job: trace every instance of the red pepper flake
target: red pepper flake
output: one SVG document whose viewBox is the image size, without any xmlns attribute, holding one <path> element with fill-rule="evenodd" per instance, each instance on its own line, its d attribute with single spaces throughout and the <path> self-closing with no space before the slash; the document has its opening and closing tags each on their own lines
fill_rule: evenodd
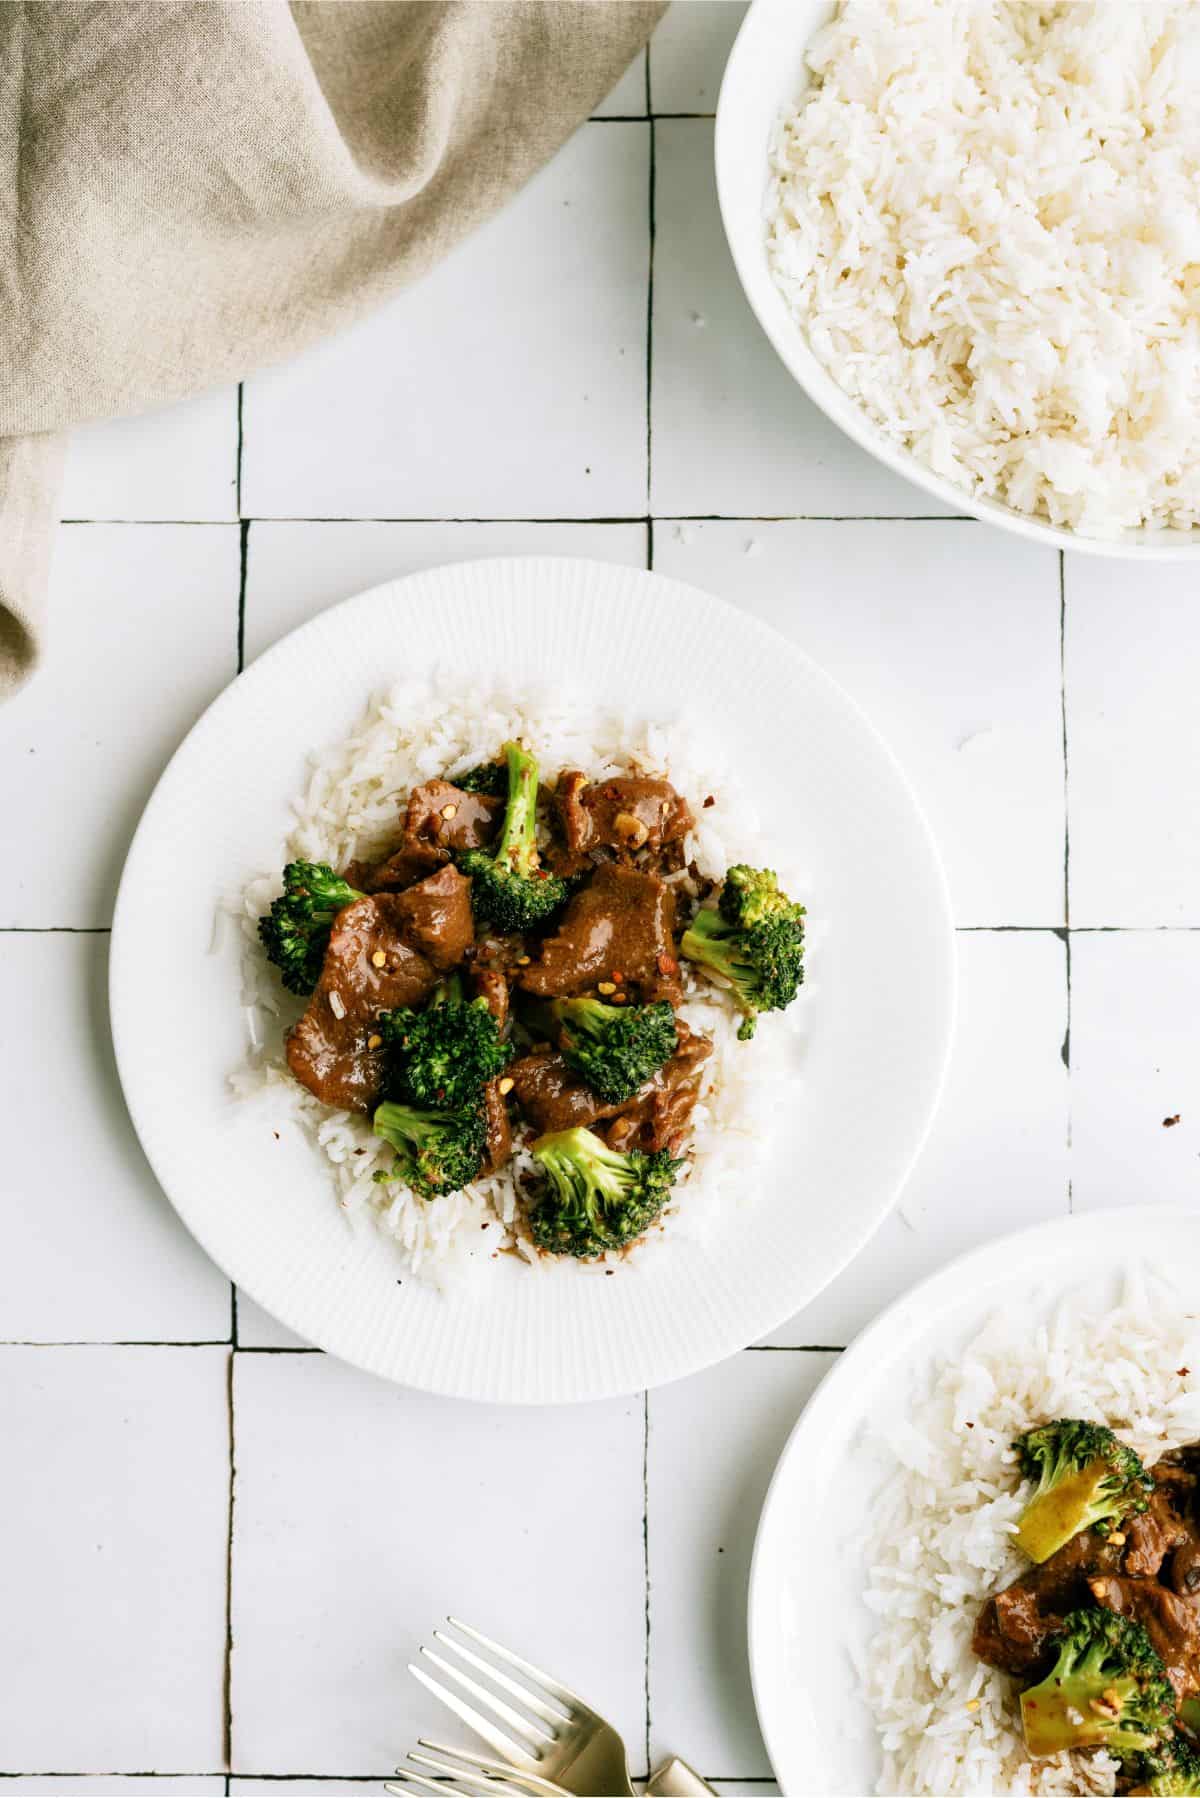
<svg viewBox="0 0 1200 1798">
<path fill-rule="evenodd" d="M 666 954 L 660 954 L 657 959 L 657 965 L 659 972 L 665 975 L 675 974 L 678 970 L 678 963 L 674 958 Z"/>
<path fill-rule="evenodd" d="M 1173 1127 L 1179 1124 L 1181 1120 L 1181 1114 L 1175 1114 L 1172 1116 L 1165 1117 L 1162 1122 L 1164 1128 L 1168 1128 Z"/>
<path fill-rule="evenodd" d="M 619 984 L 623 983 L 625 978 L 622 971 L 617 970 L 613 970 L 610 977 L 614 983 Z"/>
<path fill-rule="evenodd" d="M 973 1430 L 975 1426 L 974 1422 L 968 1421 L 964 1424 L 967 1429 Z"/>
<path fill-rule="evenodd" d="M 709 809 L 715 805 L 715 797 L 711 794 L 706 796 L 703 802 L 703 809 Z"/>
<path fill-rule="evenodd" d="M 1190 1370 L 1186 1365 L 1177 1370 L 1177 1374 L 1180 1378 L 1189 1376 Z"/>
</svg>

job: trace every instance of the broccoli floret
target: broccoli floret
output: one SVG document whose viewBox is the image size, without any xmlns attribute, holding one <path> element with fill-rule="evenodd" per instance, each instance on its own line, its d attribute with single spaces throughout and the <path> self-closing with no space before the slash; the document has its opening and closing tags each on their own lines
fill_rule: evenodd
<svg viewBox="0 0 1200 1798">
<path fill-rule="evenodd" d="M 1104 1426 L 1076 1419 L 1060 1419 L 1029 1431 L 1014 1442 L 1023 1474 L 1038 1484 L 1022 1514 L 1016 1536 L 1017 1545 L 1035 1562 L 1044 1562 L 1075 1534 L 1090 1527 L 1106 1535 L 1120 1518 L 1146 1510 L 1153 1483 L 1138 1456 Z"/>
<path fill-rule="evenodd" d="M 271 962 L 279 968 L 285 987 L 298 994 L 311 994 L 320 976 L 332 924 L 339 911 L 365 896 L 339 877 L 328 864 L 294 861 L 283 869 L 284 892 L 258 922 L 258 933 Z"/>
<path fill-rule="evenodd" d="M 793 903 L 778 888 L 776 873 L 739 864 L 728 870 L 716 910 L 702 909 L 681 938 L 683 956 L 727 980 L 746 1015 L 737 1035 L 743 1042 L 753 1037 L 759 1012 L 785 1009 L 794 999 L 803 980 L 804 907 Z"/>
<path fill-rule="evenodd" d="M 1125 1616 L 1096 1608 L 1071 1612 L 1064 1620 L 1062 1634 L 1055 1639 L 1057 1658 L 1053 1669 L 1041 1682 L 1023 1692 L 1020 1701 L 1026 1745 L 1033 1756 L 1049 1756 L 1062 1750 L 1102 1745 L 1118 1755 L 1148 1749 L 1173 1726 L 1176 1699 L 1163 1664 L 1143 1627 Z"/>
<path fill-rule="evenodd" d="M 463 791 L 494 797 L 506 797 L 508 790 L 508 770 L 506 761 L 492 761 L 479 764 L 460 775 L 452 777 L 452 784 Z"/>
<path fill-rule="evenodd" d="M 532 1153 L 546 1179 L 530 1224 L 535 1243 L 547 1252 L 589 1259 L 626 1245 L 642 1235 L 666 1205 L 681 1161 L 672 1158 L 667 1151 L 622 1153 L 609 1148 L 600 1137 L 582 1127 L 542 1135 L 532 1146 Z"/>
<path fill-rule="evenodd" d="M 674 1012 L 668 1001 L 620 1007 L 587 997 L 556 1000 L 548 1009 L 559 1026 L 559 1045 L 565 1060 L 579 1072 L 591 1090 L 608 1103 L 618 1103 L 629 1097 L 674 1054 L 679 1042 Z"/>
<path fill-rule="evenodd" d="M 535 822 L 538 775 L 536 760 L 516 742 L 503 745 L 507 761 L 507 805 L 496 844 L 490 849 L 467 850 L 458 857 L 461 871 L 471 877 L 471 905 L 477 918 L 503 932 L 521 932 L 542 924 L 564 903 L 569 893 L 566 883 L 540 867 L 535 837 Z"/>
<path fill-rule="evenodd" d="M 479 1174 L 486 1148 L 486 1119 L 483 1104 L 477 1103 L 452 1110 L 419 1109 L 390 1101 L 382 1103 L 374 1113 L 374 1131 L 396 1148 L 396 1160 L 391 1170 L 377 1170 L 375 1180 L 400 1179 L 425 1199 L 460 1190 Z"/>
<path fill-rule="evenodd" d="M 1154 1798 L 1197 1798 L 1200 1793 L 1200 1751 L 1189 1736 L 1177 1729 L 1170 1737 L 1149 1751 L 1124 1762 L 1122 1771 L 1136 1779 L 1136 1791 Z"/>
<path fill-rule="evenodd" d="M 501 1073 L 515 1051 L 501 1039 L 499 1023 L 482 997 L 465 1004 L 457 975 L 439 987 L 426 1010 L 398 1009 L 380 1014 L 377 1027 L 389 1049 L 389 1093 L 411 1105 L 455 1108 L 477 1102 L 483 1086 Z"/>
</svg>

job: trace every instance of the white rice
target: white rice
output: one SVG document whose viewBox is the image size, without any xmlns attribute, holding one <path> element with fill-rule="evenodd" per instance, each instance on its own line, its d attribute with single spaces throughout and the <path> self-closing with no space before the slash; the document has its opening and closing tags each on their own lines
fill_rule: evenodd
<svg viewBox="0 0 1200 1798">
<path fill-rule="evenodd" d="M 1025 1497 L 1011 1442 L 1021 1431 L 1058 1416 L 1079 1416 L 1107 1423 L 1151 1465 L 1166 1450 L 1200 1438 L 1200 1325 L 1177 1294 L 1155 1278 L 1133 1272 L 1114 1303 L 1093 1284 L 1067 1295 L 1049 1317 L 1033 1302 L 995 1316 L 956 1358 L 943 1361 L 885 1440 L 898 1468 L 879 1491 L 868 1548 L 867 1606 L 880 1618 L 865 1660 L 866 1701 L 878 1722 L 885 1763 L 877 1790 L 885 1794 L 1112 1793 L 1116 1768 L 1108 1756 L 1062 1755 L 1031 1763 L 1023 1749 L 1015 1682 L 978 1661 L 970 1651 L 972 1629 L 982 1602 L 1029 1565 L 1011 1541 Z"/>
<path fill-rule="evenodd" d="M 402 684 L 374 700 L 347 739 L 312 757 L 307 785 L 294 804 L 295 824 L 276 860 L 315 859 L 337 867 L 383 854 L 398 841 L 402 799 L 413 786 L 434 776 L 453 775 L 494 756 L 503 741 L 518 737 L 536 753 L 544 781 L 569 766 L 596 779 L 635 771 L 666 775 L 691 803 L 697 821 L 684 850 L 706 876 L 719 877 L 736 860 L 774 866 L 795 897 L 804 889 L 777 856 L 788 846 L 764 844 L 752 807 L 732 777 L 714 732 L 636 718 L 535 692 L 481 687 L 466 690 L 453 677 L 437 675 L 432 680 Z M 278 872 L 253 880 L 233 902 L 245 932 L 243 1005 L 247 1015 L 248 1063 L 232 1077 L 236 1093 L 268 1104 L 273 1125 L 286 1116 L 308 1133 L 329 1164 L 339 1202 L 352 1219 L 372 1221 L 396 1242 L 410 1271 L 442 1283 L 486 1264 L 500 1250 L 515 1250 L 536 1266 L 538 1258 L 523 1229 L 517 1181 L 534 1166 L 519 1134 L 512 1163 L 455 1194 L 427 1201 L 397 1181 L 376 1184 L 372 1175 L 395 1158 L 364 1117 L 324 1106 L 294 1082 L 283 1054 L 283 1034 L 304 1006 L 283 991 L 256 939 L 256 921 L 280 889 Z M 764 1149 L 768 1123 L 797 1067 L 801 1000 L 785 1015 L 761 1019 L 752 1045 L 735 1040 L 740 1014 L 720 988 L 687 974 L 682 1017 L 715 1043 L 692 1125 L 690 1157 L 663 1223 L 635 1253 L 639 1260 L 670 1235 L 704 1228 L 717 1204 L 754 1187 L 752 1172 Z"/>
<path fill-rule="evenodd" d="M 770 258 L 775 277 L 816 356 L 839 386 L 887 433 L 938 474 L 972 493 L 1098 537 L 1136 526 L 1188 528 L 1200 518 L 1200 4 L 1118 0 L 1041 5 L 1015 0 L 843 0 L 835 20 L 817 34 L 807 53 L 814 83 L 775 133 L 768 209 Z"/>
</svg>

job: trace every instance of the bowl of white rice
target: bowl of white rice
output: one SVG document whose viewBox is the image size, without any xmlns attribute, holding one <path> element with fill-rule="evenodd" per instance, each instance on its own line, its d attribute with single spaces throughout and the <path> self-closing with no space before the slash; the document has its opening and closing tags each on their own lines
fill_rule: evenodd
<svg viewBox="0 0 1200 1798">
<path fill-rule="evenodd" d="M 716 177 L 725 230 L 747 298 L 776 351 L 807 394 L 862 448 L 945 504 L 1044 543 L 1111 556 L 1176 559 L 1200 554 L 1200 112 L 1200 7 L 1188 1 L 1077 0 L 1042 6 L 1027 0 L 753 0 L 726 69 L 716 120 Z"/>
</svg>

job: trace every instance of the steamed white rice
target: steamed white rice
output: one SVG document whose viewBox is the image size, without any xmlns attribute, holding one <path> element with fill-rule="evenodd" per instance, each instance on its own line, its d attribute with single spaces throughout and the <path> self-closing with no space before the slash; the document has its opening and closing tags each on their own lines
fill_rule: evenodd
<svg viewBox="0 0 1200 1798">
<path fill-rule="evenodd" d="M 1044 5 L 1015 0 L 845 0 L 808 49 L 813 84 L 774 135 L 768 208 L 770 260 L 776 280 L 816 356 L 839 386 L 889 435 L 937 473 L 966 490 L 1098 537 L 1136 526 L 1193 527 L 1200 519 L 1200 5 L 1193 0 L 1080 0 Z"/>
<path fill-rule="evenodd" d="M 982 1602 L 1029 1566 L 1011 1541 L 1025 1498 L 1010 1442 L 1024 1430 L 1057 1416 L 1079 1416 L 1107 1423 L 1151 1465 L 1167 1450 L 1200 1439 L 1200 1325 L 1177 1294 L 1156 1279 L 1133 1273 L 1115 1304 L 1093 1285 L 1066 1296 L 1048 1319 L 1034 1303 L 997 1314 L 957 1357 L 942 1362 L 885 1439 L 896 1469 L 879 1491 L 868 1548 L 868 1606 L 880 1618 L 865 1661 L 865 1700 L 878 1723 L 885 1762 L 877 1790 L 884 1794 L 1107 1793 L 1114 1791 L 1115 1764 L 1108 1756 L 1062 1755 L 1031 1763 L 1022 1744 L 1015 1682 L 975 1659 L 969 1642 Z"/>
<path fill-rule="evenodd" d="M 772 865 L 791 892 L 803 897 L 802 883 L 788 870 L 788 845 L 764 843 L 751 806 L 730 772 L 715 732 L 641 719 L 535 692 L 464 686 L 448 675 L 404 684 L 373 700 L 349 737 L 312 757 L 307 785 L 294 803 L 295 824 L 277 858 L 319 860 L 337 867 L 383 854 L 398 840 L 401 801 L 411 787 L 435 776 L 451 776 L 494 756 L 501 742 L 518 737 L 537 754 L 543 780 L 568 766 L 596 779 L 637 771 L 667 776 L 691 803 L 697 822 L 684 848 L 705 875 L 718 878 L 736 860 Z M 256 939 L 256 921 L 280 889 L 278 872 L 251 881 L 234 903 L 245 930 L 244 994 L 249 1044 L 248 1063 L 234 1075 L 234 1091 L 265 1104 L 271 1125 L 286 1117 L 307 1133 L 328 1163 L 339 1202 L 352 1221 L 376 1225 L 396 1242 L 410 1271 L 443 1283 L 507 1250 L 538 1263 L 522 1224 L 517 1181 L 533 1164 L 519 1137 L 512 1163 L 457 1194 L 426 1201 L 398 1182 L 375 1183 L 373 1173 L 392 1164 L 393 1151 L 373 1134 L 368 1118 L 323 1106 L 292 1079 L 283 1054 L 283 1034 L 304 1006 L 283 991 Z M 752 1045 L 737 1043 L 738 1011 L 718 988 L 688 975 L 682 1016 L 715 1043 L 693 1122 L 691 1156 L 676 1185 L 678 1197 L 636 1257 L 679 1230 L 702 1230 L 716 1205 L 754 1187 L 753 1173 L 785 1083 L 795 1076 L 800 1002 L 784 1015 L 762 1019 Z"/>
</svg>

